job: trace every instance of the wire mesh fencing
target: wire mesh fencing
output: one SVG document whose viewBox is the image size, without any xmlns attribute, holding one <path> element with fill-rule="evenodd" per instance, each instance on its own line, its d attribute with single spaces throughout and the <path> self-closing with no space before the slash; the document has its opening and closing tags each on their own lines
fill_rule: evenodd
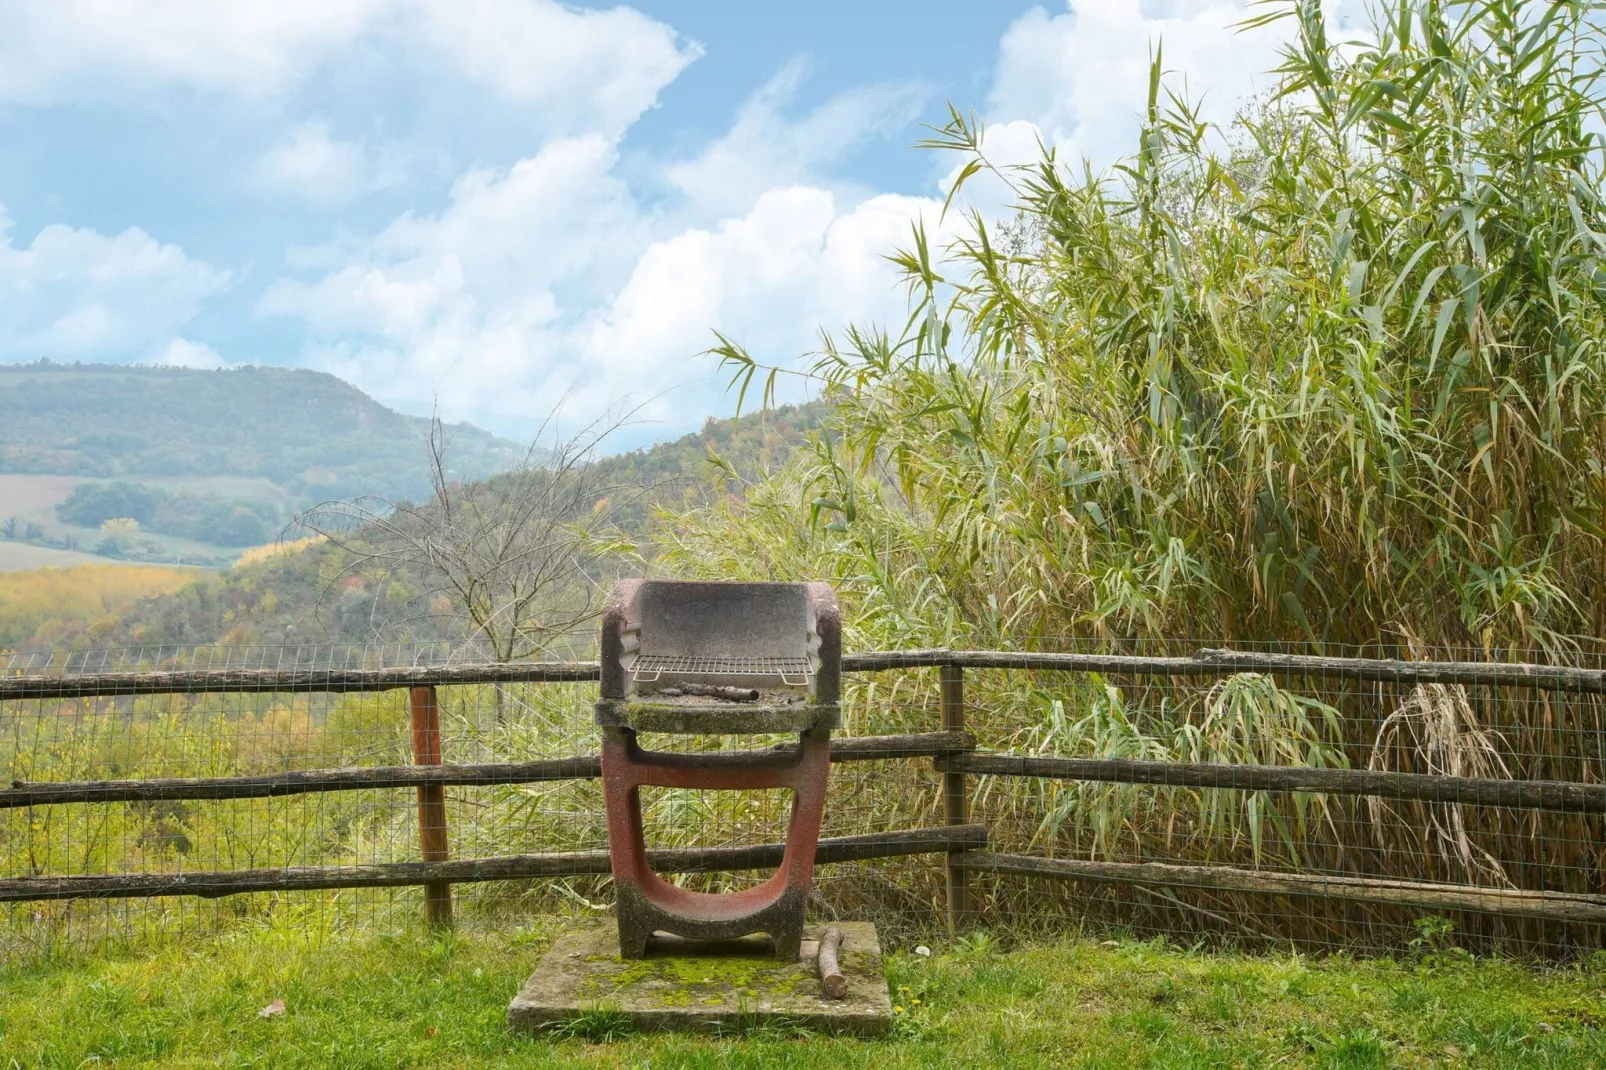
<svg viewBox="0 0 1606 1070">
<path fill-rule="evenodd" d="M 348 774 L 406 770 L 419 760 L 413 689 L 349 690 L 352 671 L 421 668 L 420 683 L 466 663 L 434 647 L 99 651 L 15 658 L 6 668 L 5 680 L 68 681 L 81 695 L 0 700 L 0 754 L 10 791 L 0 791 L 0 897 L 42 892 L 39 881 L 99 876 L 111 884 L 95 893 L 4 903 L 2 945 L 11 952 L 210 933 L 237 924 L 292 924 L 323 929 L 408 925 L 422 916 L 420 887 L 282 889 L 226 895 L 192 893 L 225 875 L 269 882 L 319 869 L 341 869 L 335 879 L 361 879 L 354 870 L 424 861 L 421 825 L 430 822 L 412 789 L 354 786 Z M 446 856 L 469 873 L 451 889 L 458 924 L 508 924 L 534 914 L 605 912 L 611 902 L 605 813 L 595 770 L 565 768 L 539 780 L 516 766 L 595 759 L 599 733 L 592 720 L 595 682 L 511 682 L 438 685 L 430 690 L 440 758 L 457 777 L 441 794 Z M 791 800 L 786 793 L 644 789 L 644 818 L 653 847 L 727 850 L 776 844 L 783 839 Z M 936 885 L 916 872 L 940 867 L 928 859 L 822 868 L 814 904 L 825 916 L 877 916 L 890 928 L 913 932 L 930 916 Z M 900 827 L 885 804 L 937 779 L 928 763 L 906 761 L 843 763 L 834 772 L 824 834 L 829 840 Z M 659 750 L 767 748 L 796 741 L 783 736 L 707 737 L 654 736 L 642 742 Z M 589 870 L 533 879 L 487 880 L 512 860 L 588 855 L 555 868 Z M 764 878 L 760 869 L 683 873 L 675 879 L 706 890 L 736 889 Z M 188 690 L 196 675 L 224 676 L 223 686 L 264 686 L 249 673 L 296 679 L 299 691 Z M 75 801 L 22 803 L 24 794 L 73 787 Z M 152 896 L 148 878 L 183 878 L 160 885 L 176 894 Z M 195 797 L 213 791 L 245 792 L 245 797 Z M 161 781 L 150 798 L 127 797 Z"/>
<path fill-rule="evenodd" d="M 1031 857 L 973 869 L 978 916 L 1010 932 L 1067 924 L 1182 940 L 1364 952 L 1447 946 L 1522 955 L 1568 956 L 1600 948 L 1603 931 L 1603 696 L 1566 687 L 1418 680 L 1378 662 L 1478 662 L 1466 650 L 1249 650 L 1242 653 L 1372 659 L 1374 679 L 1355 678 L 1356 662 L 1237 672 L 1219 664 L 1202 674 L 1176 666 L 1097 672 L 967 672 L 967 711 L 982 752 L 1008 753 L 1024 760 L 961 759 L 956 767 L 972 769 L 972 817 L 988 827 L 988 853 Z M 1100 653 L 1161 660 L 1221 643 L 1098 645 Z M 1578 657 L 1570 665 L 1598 672 L 1600 659 Z"/>
<path fill-rule="evenodd" d="M 941 936 L 948 924 L 953 879 L 967 895 L 958 924 L 1016 935 L 1071 929 L 1329 951 L 1445 946 L 1562 958 L 1600 948 L 1606 911 L 1601 829 L 1606 777 L 1603 695 L 1586 687 L 1359 677 L 1328 667 L 1243 671 L 1219 662 L 1190 664 L 1194 650 L 1221 644 L 1121 645 L 1062 640 L 1043 648 L 1157 662 L 1065 669 L 968 663 L 945 698 L 938 655 L 848 658 L 842 742 L 933 734 L 959 714 L 976 741 L 972 753 L 833 761 L 823 843 L 957 824 L 986 826 L 983 848 L 821 864 L 810 909 L 819 917 L 875 920 L 892 944 Z M 398 667 L 443 680 L 431 692 L 440 759 L 456 778 L 439 789 L 446 857 L 459 867 L 450 887 L 458 925 L 515 925 L 538 915 L 606 913 L 611 904 L 606 823 L 596 771 L 592 680 L 449 682 L 471 663 L 447 648 L 147 649 L 30 656 L 7 665 L 4 680 L 76 679 L 84 695 L 0 699 L 0 866 L 0 943 L 6 953 L 208 934 L 239 925 L 286 924 L 321 930 L 416 925 L 428 892 L 417 886 L 293 887 L 229 894 L 18 899 L 54 878 L 182 879 L 191 892 L 211 875 L 339 872 L 337 881 L 426 861 L 418 792 L 402 779 L 355 787 L 350 775 L 417 768 L 419 707 L 411 687 L 353 687 L 353 673 Z M 654 848 L 726 852 L 780 843 L 791 804 L 786 793 L 643 789 L 647 842 Z M 673 878 L 704 891 L 743 888 L 768 875 L 762 864 L 731 870 L 718 856 Z M 755 749 L 787 745 L 785 736 L 644 738 L 653 749 Z M 1284 649 L 1272 653 L 1443 661 L 1472 660 L 1463 651 Z M 230 672 L 236 684 L 293 678 L 296 690 L 188 690 L 183 679 Z M 133 782 L 206 781 L 165 797 L 131 798 Z M 79 785 L 79 801 L 18 801 L 48 785 Z M 205 798 L 208 785 L 248 783 L 255 795 Z M 126 693 L 165 673 L 170 693 Z M 1577 656 L 1570 664 L 1598 675 L 1601 661 Z M 323 771 L 345 772 L 308 789 Z"/>
</svg>

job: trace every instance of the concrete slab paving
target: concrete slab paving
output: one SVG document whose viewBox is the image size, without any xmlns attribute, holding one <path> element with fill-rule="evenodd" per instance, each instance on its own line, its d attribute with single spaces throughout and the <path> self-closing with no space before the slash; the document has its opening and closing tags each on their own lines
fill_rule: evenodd
<svg viewBox="0 0 1606 1070">
<path fill-rule="evenodd" d="M 619 959 L 617 931 L 611 922 L 578 926 L 558 939 L 508 1008 L 508 1025 L 516 1031 L 534 1032 L 589 1014 L 616 1014 L 633 1029 L 711 1032 L 769 1024 L 794 1026 L 826 1032 L 874 1035 L 890 1029 L 893 1017 L 875 926 L 861 922 L 834 922 L 844 933 L 839 962 L 849 985 L 845 1000 L 825 999 L 814 964 L 823 923 L 808 925 L 799 962 L 776 962 L 767 939 L 760 937 L 708 943 L 654 936 L 644 960 Z"/>
</svg>

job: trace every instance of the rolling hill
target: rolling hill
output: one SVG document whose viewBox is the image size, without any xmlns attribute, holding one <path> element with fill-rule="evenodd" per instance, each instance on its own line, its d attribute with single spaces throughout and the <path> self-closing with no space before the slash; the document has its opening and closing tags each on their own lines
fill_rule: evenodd
<svg viewBox="0 0 1606 1070">
<path fill-rule="evenodd" d="M 379 637 L 398 641 L 442 639 L 452 634 L 452 624 L 424 615 L 420 600 L 424 578 L 403 571 L 383 577 L 371 570 L 346 571 L 351 561 L 330 543 L 308 540 L 275 550 L 250 551 L 233 569 L 193 574 L 193 581 L 119 601 L 102 590 L 112 573 L 73 569 L 87 575 L 72 588 L 79 602 L 107 605 L 104 613 L 37 614 L 38 596 L 25 601 L 19 593 L 14 621 L 4 612 L 5 583 L 0 581 L 0 644 L 26 647 L 136 647 L 219 643 L 237 647 L 299 642 L 367 642 Z M 650 489 L 615 519 L 638 542 L 648 539 L 648 514 L 655 508 L 674 509 L 694 504 L 706 495 L 730 493 L 729 472 L 751 480 L 783 464 L 825 414 L 824 406 L 814 404 L 729 419 L 708 421 L 700 431 L 648 448 L 599 459 L 598 488 L 644 487 Z M 19 576 L 13 583 L 19 591 L 54 590 L 66 581 L 37 582 Z M 726 466 L 722 472 L 709 463 L 710 453 L 717 453 Z M 120 578 L 117 595 L 132 586 Z"/>
<path fill-rule="evenodd" d="M 41 362 L 0 366 L 0 571 L 97 560 L 208 566 L 227 565 L 241 547 L 271 541 L 297 511 L 321 499 L 373 495 L 396 500 L 428 495 L 427 419 L 395 413 L 335 376 L 303 369 L 254 367 L 214 370 Z M 448 463 L 463 478 L 479 478 L 504 470 L 522 458 L 523 447 L 465 423 L 447 427 Z"/>
<path fill-rule="evenodd" d="M 403 499 L 428 493 L 425 442 L 429 420 L 393 412 L 338 377 L 310 370 L 264 367 L 211 370 L 95 364 L 40 363 L 0 366 L 0 473 L 77 476 L 112 479 L 234 476 L 265 479 L 299 499 L 371 494 Z M 508 466 L 521 455 L 521 446 L 465 423 L 448 428 L 453 466 L 465 477 L 482 477 Z"/>
</svg>

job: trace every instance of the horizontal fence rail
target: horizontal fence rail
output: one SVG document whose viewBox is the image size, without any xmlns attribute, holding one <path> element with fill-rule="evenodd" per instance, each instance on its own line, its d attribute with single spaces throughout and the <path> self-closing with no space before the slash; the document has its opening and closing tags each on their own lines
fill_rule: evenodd
<svg viewBox="0 0 1606 1070">
<path fill-rule="evenodd" d="M 1606 693 L 1606 670 L 1510 663 L 1415 661 L 1269 654 L 1205 648 L 1188 657 L 1152 657 L 1119 655 L 980 651 L 933 649 L 844 655 L 842 662 L 843 671 L 861 672 L 943 666 L 982 669 L 1083 672 L 1174 677 L 1221 677 L 1248 672 L 1406 684 L 1452 684 L 1517 687 L 1580 693 Z"/>
<path fill-rule="evenodd" d="M 1508 780 L 1334 768 L 1162 762 L 1150 760 L 1051 758 L 990 754 L 957 753 L 937 758 L 938 769 L 972 774 L 1014 776 L 1179 787 L 1380 796 L 1440 803 L 1459 803 L 1580 813 L 1606 813 L 1606 786 L 1558 781 Z"/>
<path fill-rule="evenodd" d="M 0 789 L 0 809 L 67 803 L 94 803 L 267 798 L 314 793 L 423 786 L 477 786 L 600 778 L 600 757 L 581 756 L 525 762 L 368 767 L 304 771 L 239 777 L 151 779 L 40 783 L 14 782 L 10 789 Z M 916 734 L 832 739 L 829 756 L 834 763 L 913 757 L 936 757 L 974 748 L 974 739 L 968 732 L 937 732 Z M 783 760 L 798 749 L 796 744 L 784 744 L 771 749 L 696 753 L 696 758 L 723 763 L 744 759 Z"/>
<path fill-rule="evenodd" d="M 1042 877 L 1138 885 L 1171 886 L 1280 895 L 1332 897 L 1396 906 L 1477 911 L 1569 922 L 1606 922 L 1606 896 L 1479 887 L 1375 878 L 1362 878 L 1246 870 L 1227 866 L 1116 862 L 991 853 L 977 850 L 953 854 L 953 863 L 967 869 Z"/>
<path fill-rule="evenodd" d="M 214 898 L 247 893 L 425 885 L 437 882 L 457 883 L 609 874 L 611 869 L 608 851 L 586 851 L 445 861 L 177 873 L 41 877 L 0 879 L 0 902 L 175 896 Z M 817 865 L 932 853 L 952 853 L 986 845 L 986 827 L 977 824 L 886 832 L 818 840 Z M 658 873 L 714 873 L 778 867 L 786 845 L 774 843 L 745 847 L 648 850 L 648 859 Z"/>
<path fill-rule="evenodd" d="M 1249 672 L 1406 684 L 1453 684 L 1512 687 L 1606 695 L 1606 670 L 1517 663 L 1451 662 L 1319 657 L 1205 649 L 1186 657 L 979 651 L 932 649 L 844 654 L 841 668 L 849 673 L 932 667 L 1108 673 L 1170 677 L 1220 677 Z M 270 669 L 168 670 L 101 673 L 34 674 L 0 677 L 0 700 L 38 699 L 198 693 L 363 693 L 433 685 L 582 682 L 600 678 L 597 662 L 540 662 L 368 669 Z"/>
<path fill-rule="evenodd" d="M 600 678 L 597 662 L 528 662 L 445 666 L 424 666 L 375 669 L 244 669 L 132 671 L 101 673 L 36 674 L 0 677 L 0 700 L 77 698 L 169 694 L 236 693 L 359 693 L 406 689 L 423 686 L 455 686 L 480 684 L 581 682 Z"/>
<path fill-rule="evenodd" d="M 846 654 L 841 667 L 850 673 L 939 668 L 943 731 L 831 740 L 833 763 L 929 757 L 942 777 L 942 826 L 820 840 L 817 860 L 822 864 L 930 853 L 947 855 L 948 924 L 957 930 L 972 914 L 970 874 L 986 872 L 1153 888 L 1173 887 L 1274 896 L 1320 896 L 1402 908 L 1476 911 L 1559 922 L 1606 923 L 1606 895 L 1252 869 L 1229 865 L 1106 861 L 990 852 L 985 825 L 969 823 L 968 776 L 1019 777 L 1209 789 L 1350 795 L 1582 814 L 1606 814 L 1606 784 L 1389 772 L 1359 769 L 1217 764 L 978 753 L 965 724 L 964 669 L 1076 673 L 1205 680 L 1249 673 L 1410 686 L 1434 684 L 1513 688 L 1589 695 L 1606 694 L 1606 670 L 1528 664 L 1339 658 L 1208 649 L 1177 657 L 927 649 Z M 0 902 L 192 896 L 214 898 L 245 893 L 422 885 L 442 899 L 439 920 L 450 922 L 449 884 L 606 874 L 612 870 L 606 850 L 448 860 L 443 788 L 598 778 L 601 764 L 596 756 L 478 764 L 440 764 L 437 690 L 440 686 L 574 683 L 598 679 L 596 662 L 546 662 L 361 669 L 215 669 L 41 673 L 0 677 L 0 701 L 217 693 L 365 693 L 412 689 L 415 765 L 345 768 L 226 777 L 15 783 L 0 790 L 0 810 L 63 804 L 245 799 L 373 789 L 418 788 L 422 861 L 241 870 L 0 878 Z M 666 873 L 732 872 L 780 865 L 782 844 L 649 851 L 654 868 Z M 797 747 L 788 743 L 772 749 L 681 754 L 678 759 L 726 765 L 784 762 Z"/>
</svg>

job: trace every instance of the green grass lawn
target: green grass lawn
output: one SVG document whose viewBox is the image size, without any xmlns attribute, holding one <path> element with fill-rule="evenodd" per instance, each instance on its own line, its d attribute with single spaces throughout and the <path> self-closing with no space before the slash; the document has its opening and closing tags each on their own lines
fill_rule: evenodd
<svg viewBox="0 0 1606 1070">
<path fill-rule="evenodd" d="M 136 1066 L 387 1067 L 582 1066 L 720 1067 L 927 1066 L 1428 1066 L 1575 1067 L 1606 1066 L 1606 960 L 1549 971 L 1443 953 L 1403 962 L 1192 952 L 1158 944 L 1072 939 L 1005 950 L 983 937 L 923 957 L 897 952 L 888 959 L 888 979 L 901 1014 L 890 1038 L 852 1041 L 772 1029 L 720 1037 L 651 1036 L 519 1038 L 503 1029 L 504 1009 L 547 945 L 550 931 L 432 937 L 420 934 L 310 936 L 279 930 L 253 930 L 151 951 L 76 962 L 18 962 L 0 970 L 0 1067 Z M 275 1000 L 284 1000 L 284 1014 L 263 1018 L 257 1013 Z"/>
</svg>

